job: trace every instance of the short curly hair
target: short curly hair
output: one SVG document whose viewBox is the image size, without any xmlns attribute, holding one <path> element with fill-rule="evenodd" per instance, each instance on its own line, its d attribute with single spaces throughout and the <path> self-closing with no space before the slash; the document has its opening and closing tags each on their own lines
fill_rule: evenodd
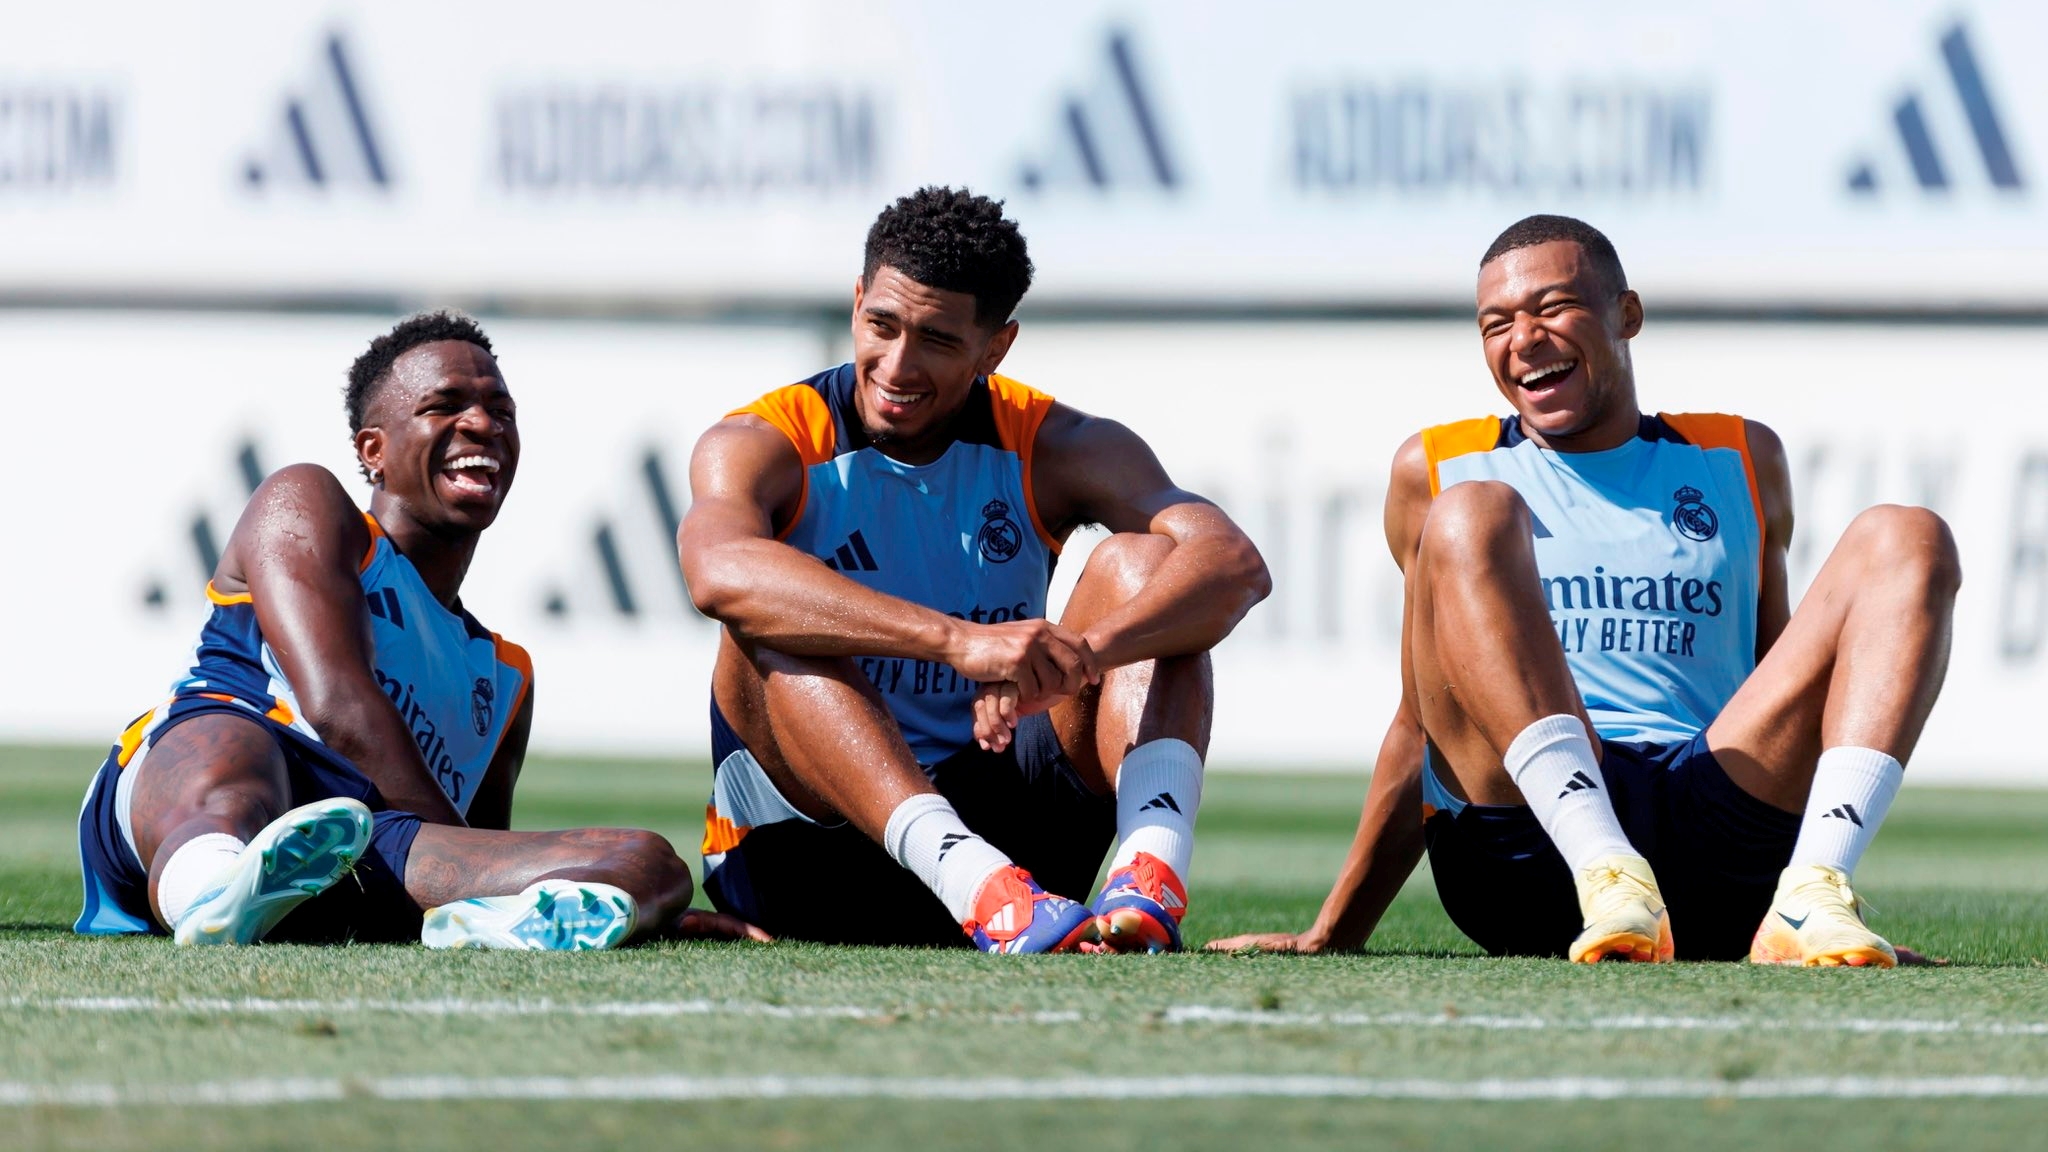
<svg viewBox="0 0 2048 1152">
<path fill-rule="evenodd" d="M 871 285 L 876 272 L 885 265 L 930 288 L 972 294 L 976 303 L 976 323 L 991 329 L 1006 324 L 1031 283 L 1034 269 L 1017 223 L 1003 216 L 1003 202 L 951 187 L 927 186 L 894 202 L 881 212 L 867 234 L 862 283 Z"/>
<path fill-rule="evenodd" d="M 1618 253 L 1609 239 L 1595 227 L 1575 218 L 1559 215 L 1537 214 L 1528 216 L 1511 225 L 1496 238 L 1487 250 L 1480 263 L 1481 269 L 1508 252 L 1550 242 L 1569 241 L 1577 244 L 1616 294 L 1627 290 L 1628 284 Z"/>
<path fill-rule="evenodd" d="M 400 321 L 388 332 L 375 338 L 349 369 L 345 397 L 351 435 L 362 430 L 368 405 L 378 385 L 388 376 L 395 361 L 406 352 L 424 344 L 450 340 L 467 342 L 494 354 L 491 341 L 474 319 L 452 309 L 416 313 Z"/>
</svg>

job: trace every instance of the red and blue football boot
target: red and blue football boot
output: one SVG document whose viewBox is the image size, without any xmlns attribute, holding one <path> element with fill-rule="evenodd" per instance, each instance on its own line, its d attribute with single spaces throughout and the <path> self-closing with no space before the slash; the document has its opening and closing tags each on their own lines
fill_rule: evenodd
<svg viewBox="0 0 2048 1152">
<path fill-rule="evenodd" d="M 1112 873 L 1092 906 L 1097 920 L 1097 937 L 1100 947 L 1115 952 L 1177 952 L 1183 949 L 1179 926 L 1187 905 L 1185 886 L 1168 865 L 1149 853 L 1137 852 L 1130 863 Z"/>
<path fill-rule="evenodd" d="M 990 953 L 1021 954 L 1071 952 L 1093 939 L 1097 918 L 1086 905 L 1046 892 L 1025 870 L 1011 864 L 990 875 L 975 897 L 975 917 L 962 926 L 977 948 Z"/>
</svg>

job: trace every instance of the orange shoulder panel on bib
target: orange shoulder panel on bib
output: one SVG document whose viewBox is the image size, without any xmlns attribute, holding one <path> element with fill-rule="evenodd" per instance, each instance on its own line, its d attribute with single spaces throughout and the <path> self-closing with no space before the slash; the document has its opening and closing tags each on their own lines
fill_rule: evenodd
<svg viewBox="0 0 2048 1152">
<path fill-rule="evenodd" d="M 377 541 L 386 535 L 372 513 L 364 512 L 363 517 L 370 536 L 370 542 L 359 564 L 359 574 L 367 571 L 375 558 Z"/>
<path fill-rule="evenodd" d="M 1753 459 L 1748 446 L 1745 419 L 1739 416 L 1715 413 L 1659 413 L 1659 417 L 1689 443 L 1702 449 L 1728 448 L 1738 451 L 1742 460 L 1760 537 L 1764 530 L 1764 513 Z"/>
<path fill-rule="evenodd" d="M 728 412 L 727 416 L 751 415 L 766 421 L 784 434 L 799 453 L 804 474 L 796 507 L 789 520 L 776 535 L 777 540 L 785 538 L 802 519 L 808 497 L 808 468 L 833 459 L 836 446 L 835 426 L 830 408 L 817 390 L 809 385 L 799 383 L 778 389 L 741 408 Z"/>
<path fill-rule="evenodd" d="M 524 706 L 533 684 L 533 667 L 530 656 L 524 648 L 494 632 L 490 635 L 494 643 L 496 658 L 502 663 L 516 670 L 521 674 L 522 682 L 509 712 L 503 714 L 511 718 L 500 732 L 499 737 L 500 744 Z M 497 754 L 494 748 L 493 760 Z"/>
<path fill-rule="evenodd" d="M 1060 551 L 1060 542 L 1053 538 L 1041 520 L 1035 504 L 1035 491 L 1033 485 L 1033 459 L 1036 435 L 1054 401 L 1052 397 L 1008 377 L 993 374 L 987 377 L 995 426 L 1003 447 L 1019 456 L 1021 471 L 1021 481 L 1031 522 L 1043 542 L 1056 554 Z"/>
<path fill-rule="evenodd" d="M 727 416 L 750 415 L 760 418 L 782 431 L 797 450 L 805 468 L 833 459 L 835 447 L 834 421 L 828 406 L 817 390 L 806 384 L 794 384 L 772 391 L 744 407 L 728 412 Z"/>
<path fill-rule="evenodd" d="M 1459 456 L 1490 451 L 1499 445 L 1501 424 L 1499 418 L 1488 416 L 1425 428 L 1421 434 L 1427 462 L 1431 496 L 1437 496 L 1441 490 L 1438 468 L 1440 463 Z"/>
</svg>

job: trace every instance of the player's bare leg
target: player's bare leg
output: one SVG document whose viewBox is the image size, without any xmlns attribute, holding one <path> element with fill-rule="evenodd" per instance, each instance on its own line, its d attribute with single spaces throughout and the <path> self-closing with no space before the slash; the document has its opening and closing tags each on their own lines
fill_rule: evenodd
<svg viewBox="0 0 2048 1152">
<path fill-rule="evenodd" d="M 1769 653 L 1708 729 L 1708 744 L 1732 781 L 1757 798 L 1805 818 L 1791 860 L 1751 951 L 1755 962 L 1890 967 L 1896 950 L 1862 924 L 1849 877 L 1891 805 L 1909 758 L 1937 698 L 1948 663 L 1953 607 L 1962 577 L 1953 537 L 1938 516 L 1924 509 L 1882 505 L 1859 514 L 1832 552 Z"/>
<path fill-rule="evenodd" d="M 131 826 L 138 855 L 149 868 L 150 900 L 160 923 L 182 944 L 248 944 L 263 938 L 296 905 L 328 888 L 355 865 L 369 838 L 371 818 L 366 807 L 352 800 L 327 800 L 285 811 L 289 792 L 284 755 L 261 723 L 223 712 L 187 718 L 158 735 L 140 761 L 127 766 L 134 773 Z"/>
<path fill-rule="evenodd" d="M 878 843 L 930 888 L 979 946 L 992 951 L 1075 950 L 1095 926 L 1085 907 L 1046 893 L 1004 853 L 967 827 L 925 774 L 879 695 L 850 659 L 796 656 L 759 646 L 747 648 L 723 634 L 712 682 L 716 706 L 784 799 L 806 817 L 828 824 L 843 819 Z"/>
<path fill-rule="evenodd" d="M 1117 951 L 1180 950 L 1179 924 L 1187 907 L 1186 877 L 1191 856 L 1213 710 L 1213 677 L 1208 653 L 1139 662 L 1106 671 L 1100 683 L 1053 707 L 1050 717 L 1068 759 L 1091 789 L 1117 797 L 1117 846 L 1103 891 L 1094 902 L 1102 945 Z M 1140 592 L 1174 546 L 1166 536 L 1123 533 L 1102 540 L 1090 556 L 1060 621 L 1063 626 L 1084 634 Z"/>
<path fill-rule="evenodd" d="M 728 917 L 689 910 L 693 887 L 688 867 L 664 837 L 641 829 L 603 828 L 525 832 L 424 825 L 419 830 L 407 860 L 404 880 L 408 896 L 427 910 L 421 939 L 432 947 L 480 947 L 540 950 L 580 950 L 614 947 L 634 938 L 714 934 L 764 940 L 766 935 Z"/>
<path fill-rule="evenodd" d="M 1541 592 L 1528 508 L 1512 487 L 1493 481 L 1454 484 L 1434 498 L 1407 580 L 1405 679 L 1411 705 L 1453 779 L 1443 781 L 1473 804 L 1527 804 L 1571 867 L 1578 885 L 1584 930 L 1567 953 L 1574 962 L 1613 958 L 1664 961 L 1673 956 L 1669 920 L 1649 866 L 1628 842 L 1602 785 L 1598 750 Z"/>
</svg>

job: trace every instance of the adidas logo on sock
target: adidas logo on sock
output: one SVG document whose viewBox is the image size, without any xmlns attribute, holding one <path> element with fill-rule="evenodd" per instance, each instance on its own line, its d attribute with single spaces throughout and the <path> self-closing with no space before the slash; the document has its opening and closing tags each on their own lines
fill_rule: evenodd
<svg viewBox="0 0 2048 1152">
<path fill-rule="evenodd" d="M 1863 821 L 1852 804 L 1843 804 L 1823 814 L 1822 819 L 1829 818 L 1846 819 L 1859 827 L 1864 827 Z"/>
<path fill-rule="evenodd" d="M 878 571 L 879 567 L 860 531 L 856 530 L 851 533 L 846 542 L 837 547 L 832 557 L 823 558 L 827 567 L 839 571 Z"/>
<path fill-rule="evenodd" d="M 1598 785 L 1582 771 L 1575 771 L 1563 790 L 1557 796 L 1561 799 L 1576 791 L 1589 790 L 1598 790 Z"/>
<path fill-rule="evenodd" d="M 1178 814 L 1184 814 L 1170 793 L 1162 792 L 1141 806 L 1140 811 L 1163 808 L 1171 810 Z"/>
<path fill-rule="evenodd" d="M 942 836 L 938 853 L 938 860 L 942 862 L 952 849 L 961 843 L 973 837 L 968 834 L 946 834 Z"/>
</svg>

